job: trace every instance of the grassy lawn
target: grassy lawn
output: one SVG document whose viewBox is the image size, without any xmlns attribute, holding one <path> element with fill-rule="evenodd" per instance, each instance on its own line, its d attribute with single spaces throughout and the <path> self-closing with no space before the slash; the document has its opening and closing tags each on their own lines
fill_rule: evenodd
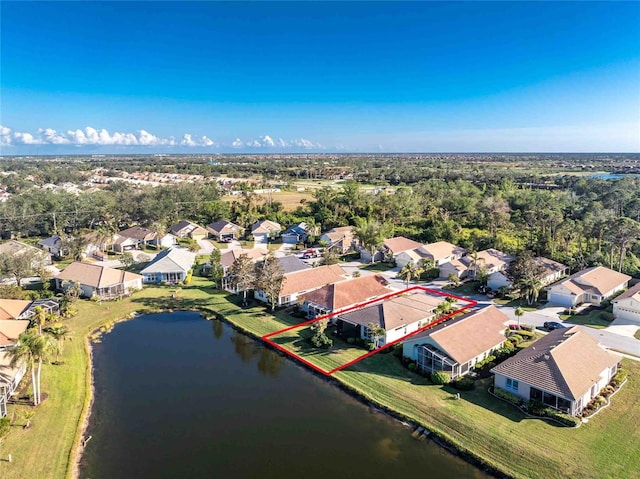
<svg viewBox="0 0 640 479">
<path fill-rule="evenodd" d="M 602 329 L 606 327 L 610 326 L 611 322 L 600 318 L 601 310 L 593 310 L 586 315 L 582 315 L 578 314 L 574 315 L 563 315 L 565 314 L 559 316 L 562 320 L 568 323 L 588 326 L 597 329 Z"/>
<path fill-rule="evenodd" d="M 479 294 L 477 291 L 479 285 L 479 281 L 469 281 L 458 287 L 450 289 L 446 288 L 447 290 L 456 295 L 461 296 L 471 296 Z"/>
<path fill-rule="evenodd" d="M 362 266 L 360 266 L 360 269 L 371 271 L 376 271 L 378 272 L 383 271 L 387 271 L 394 268 L 395 267 L 393 263 L 377 262 L 378 263 L 369 264 Z"/>
<path fill-rule="evenodd" d="M 68 266 L 75 260 L 71 259 L 67 259 L 65 260 L 57 261 L 53 263 L 54 266 L 61 270 L 65 269 Z"/>
<path fill-rule="evenodd" d="M 494 303 L 499 305 L 517 308 L 520 307 L 526 312 L 530 312 L 537 311 L 538 308 L 534 305 L 528 305 L 526 300 L 522 298 L 517 299 L 497 298 L 493 300 Z"/>
<path fill-rule="evenodd" d="M 640 329 L 639 329 L 635 332 L 634 337 L 639 340 L 640 340 Z"/>
</svg>

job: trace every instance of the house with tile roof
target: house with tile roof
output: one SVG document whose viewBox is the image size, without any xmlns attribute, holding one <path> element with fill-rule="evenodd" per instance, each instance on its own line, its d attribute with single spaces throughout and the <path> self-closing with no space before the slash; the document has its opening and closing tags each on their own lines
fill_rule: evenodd
<svg viewBox="0 0 640 479">
<path fill-rule="evenodd" d="M 325 242 L 327 244 L 327 248 L 331 249 L 341 254 L 345 254 L 350 251 L 356 249 L 358 244 L 356 237 L 355 239 L 354 231 L 352 226 L 341 227 L 333 228 L 320 236 L 320 240 Z"/>
<path fill-rule="evenodd" d="M 351 278 L 328 285 L 306 294 L 302 297 L 304 301 L 301 309 L 307 313 L 308 318 L 313 318 L 331 313 L 339 312 L 357 305 L 389 294 L 394 291 L 389 288 L 389 283 L 382 275 L 370 275 L 357 278 Z"/>
<path fill-rule="evenodd" d="M 506 340 L 505 331 L 509 318 L 497 308 L 491 305 L 447 321 L 419 333 L 407 339 L 403 344 L 403 356 L 416 361 L 418 369 L 424 372 L 443 371 L 448 373 L 452 379 L 464 375 L 473 370 L 475 364 L 487 358 L 493 352 L 503 346 Z"/>
<path fill-rule="evenodd" d="M 282 229 L 281 224 L 268 220 L 262 220 L 253 224 L 251 228 L 251 232 L 256 246 L 261 245 L 266 245 L 270 239 L 274 239 L 281 235 Z"/>
<path fill-rule="evenodd" d="M 7 320 L 0 320 L 0 351 L 8 349 L 16 345 L 18 341 L 19 336 L 27 330 L 30 322 L 29 320 L 21 320 L 9 319 Z"/>
<path fill-rule="evenodd" d="M 534 262 L 541 267 L 542 273 L 539 279 L 542 288 L 557 281 L 567 274 L 569 269 L 568 266 L 544 257 L 535 257 Z M 511 288 L 513 285 L 507 271 L 498 271 L 489 275 L 487 286 L 493 290 L 497 290 L 501 288 Z"/>
<path fill-rule="evenodd" d="M 443 263 L 439 264 L 439 277 L 448 278 L 450 274 L 454 274 L 460 278 L 475 278 L 477 271 L 484 270 L 490 275 L 499 272 L 505 272 L 508 268 L 511 262 L 515 261 L 515 257 L 501 251 L 492 248 L 471 254 Z"/>
<path fill-rule="evenodd" d="M 56 288 L 61 292 L 68 288 L 70 283 L 74 283 L 79 284 L 82 297 L 89 298 L 96 296 L 102 299 L 114 299 L 129 295 L 133 292 L 142 288 L 142 276 L 138 274 L 133 273 L 96 264 L 77 262 L 73 262 L 60 273 L 56 276 L 55 281 Z"/>
<path fill-rule="evenodd" d="M 298 303 L 298 298 L 310 292 L 327 285 L 332 284 L 345 279 L 348 274 L 338 265 L 326 265 L 318 267 L 300 270 L 284 274 L 284 280 L 279 294 L 277 306 L 282 306 L 294 304 Z M 266 303 L 268 299 L 264 291 L 257 289 L 254 293 L 255 298 Z"/>
<path fill-rule="evenodd" d="M 61 251 L 63 247 L 62 242 L 62 238 L 58 235 L 54 235 L 44 239 L 38 242 L 38 246 L 52 255 L 57 257 L 61 257 Z"/>
<path fill-rule="evenodd" d="M 423 246 L 422 243 L 420 243 L 405 237 L 399 236 L 400 237 L 389 238 L 384 240 L 383 244 L 374 256 L 374 261 L 379 261 L 388 258 L 395 260 L 402 253 L 407 251 L 416 250 Z M 371 261 L 371 253 L 365 248 L 361 246 L 360 251 L 362 261 L 369 262 Z"/>
<path fill-rule="evenodd" d="M 457 246 L 445 241 L 438 241 L 440 242 L 430 243 L 425 245 L 421 245 L 414 249 L 401 252 L 396 257 L 396 262 L 398 266 L 403 267 L 409 263 L 417 265 L 423 260 L 431 261 L 436 268 L 448 262 L 462 258 L 466 251 L 465 249 Z"/>
<path fill-rule="evenodd" d="M 622 357 L 618 354 L 604 350 L 593 337 L 577 326 L 555 330 L 492 369 L 494 376 L 494 387 L 512 393 L 526 401 L 538 401 L 550 407 L 575 416 L 579 414 L 582 410 L 611 380 L 617 371 Z"/>
<path fill-rule="evenodd" d="M 617 293 L 627 288 L 629 281 L 632 277 L 601 266 L 596 266 L 578 272 L 546 288 L 549 303 L 566 307 L 570 307 L 585 303 L 589 303 L 599 306 L 601 302 L 613 296 Z"/>
<path fill-rule="evenodd" d="M 9 240 L 0 244 L 0 254 L 15 255 L 23 255 L 28 254 L 32 260 L 31 264 L 34 269 L 51 265 L 52 263 L 50 254 L 40 249 L 25 243 L 14 240 Z"/>
<path fill-rule="evenodd" d="M 627 320 L 640 326 L 640 282 L 612 300 L 614 317 L 617 319 Z"/>
<path fill-rule="evenodd" d="M 300 242 L 305 243 L 307 239 L 310 234 L 310 225 L 305 222 L 300 222 L 300 223 L 290 226 L 281 234 L 282 242 L 286 244 L 296 244 Z"/>
<path fill-rule="evenodd" d="M 24 319 L 27 312 L 32 302 L 27 300 L 5 299 L 0 299 L 0 320 L 9 320 Z"/>
<path fill-rule="evenodd" d="M 246 249 L 238 248 L 224 250 L 221 254 L 220 261 L 223 272 L 223 277 L 221 281 L 221 288 L 232 293 L 237 293 L 236 289 L 231 284 L 231 277 L 229 274 L 229 269 L 238 258 L 243 255 L 246 255 L 252 263 L 255 263 L 262 260 L 266 254 L 266 250 L 259 248 Z"/>
<path fill-rule="evenodd" d="M 114 251 L 121 253 L 135 249 L 143 248 L 149 245 L 155 244 L 158 234 L 148 228 L 139 226 L 135 226 L 118 232 L 115 236 L 112 247 Z"/>
<path fill-rule="evenodd" d="M 209 234 L 210 237 L 218 241 L 227 241 L 239 239 L 243 233 L 243 229 L 241 226 L 225 220 L 219 220 L 211 223 L 207 226 L 206 230 Z"/>
<path fill-rule="evenodd" d="M 433 321 L 436 317 L 436 309 L 440 303 L 444 301 L 443 297 L 432 295 L 422 291 L 418 291 L 382 300 L 373 304 L 337 315 L 335 319 L 338 333 L 344 337 L 354 337 L 366 340 L 371 339 L 371 328 L 368 326 L 372 323 L 385 331 L 384 336 L 377 339 L 376 347 L 380 347 L 413 333 Z"/>
<path fill-rule="evenodd" d="M 172 234 L 178 238 L 189 238 L 195 240 L 201 240 L 207 238 L 208 232 L 206 229 L 199 225 L 189 221 L 183 220 L 171 226 L 170 230 L 171 234 Z"/>
<path fill-rule="evenodd" d="M 186 279 L 195 262 L 196 254 L 189 251 L 183 248 L 170 248 L 159 253 L 141 272 L 143 283 L 149 283 L 156 284 L 160 283 L 175 284 L 182 282 Z"/>
<path fill-rule="evenodd" d="M 0 417 L 4 417 L 7 416 L 7 405 L 10 398 L 17 388 L 20 382 L 24 376 L 27 370 L 27 363 L 23 362 L 18 365 L 11 366 L 11 357 L 9 353 L 5 351 L 0 351 Z"/>
</svg>

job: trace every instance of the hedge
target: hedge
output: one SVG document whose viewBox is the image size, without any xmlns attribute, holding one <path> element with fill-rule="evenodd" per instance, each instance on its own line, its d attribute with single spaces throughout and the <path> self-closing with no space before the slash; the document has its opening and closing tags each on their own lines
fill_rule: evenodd
<svg viewBox="0 0 640 479">
<path fill-rule="evenodd" d="M 435 384 L 443 385 L 447 384 L 451 382 L 451 377 L 446 372 L 440 371 L 433 371 L 430 375 L 430 377 L 431 381 Z"/>
<path fill-rule="evenodd" d="M 454 381 L 450 384 L 454 387 L 459 390 L 465 391 L 469 391 L 474 389 L 475 385 L 475 381 L 467 377 L 459 377 Z"/>
<path fill-rule="evenodd" d="M 521 398 L 509 392 L 499 388 L 494 388 L 493 393 L 497 396 L 501 398 L 506 400 L 511 403 L 519 406 L 521 404 L 522 400 Z"/>
</svg>

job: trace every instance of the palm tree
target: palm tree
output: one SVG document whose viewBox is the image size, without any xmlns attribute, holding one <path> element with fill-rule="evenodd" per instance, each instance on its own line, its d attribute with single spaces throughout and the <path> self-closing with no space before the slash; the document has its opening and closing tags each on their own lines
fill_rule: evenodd
<svg viewBox="0 0 640 479">
<path fill-rule="evenodd" d="M 38 327 L 39 334 L 42 334 L 42 329 L 47 320 L 46 314 L 44 310 L 41 306 L 38 306 L 34 308 L 35 315 L 34 318 L 36 323 Z"/>
<path fill-rule="evenodd" d="M 10 366 L 13 368 L 25 362 L 31 371 L 33 393 L 33 403 L 35 407 L 40 403 L 41 399 L 40 383 L 42 363 L 48 359 L 54 347 L 53 340 L 51 336 L 39 334 L 35 327 L 20 335 L 17 346 L 9 350 L 9 354 L 11 359 Z"/>
<path fill-rule="evenodd" d="M 410 262 L 401 269 L 397 276 L 402 279 L 405 279 L 407 289 L 409 286 L 409 284 L 412 278 L 418 278 L 424 272 L 424 268 L 420 265 L 416 265 Z"/>
<path fill-rule="evenodd" d="M 375 263 L 375 255 L 378 249 L 383 243 L 385 239 L 391 234 L 391 228 L 389 225 L 380 223 L 375 220 L 362 219 L 354 229 L 354 235 L 368 251 L 371 256 L 371 263 Z"/>
<path fill-rule="evenodd" d="M 518 329 L 520 329 L 520 324 L 521 326 L 520 320 L 522 316 L 523 316 L 525 312 L 522 307 L 517 307 L 514 312 L 515 316 L 517 317 L 518 325 Z"/>
<path fill-rule="evenodd" d="M 539 279 L 535 278 L 529 278 L 520 282 L 520 287 L 522 294 L 524 294 L 527 300 L 527 304 L 531 305 L 538 300 L 539 292 L 541 287 L 541 283 Z"/>
<path fill-rule="evenodd" d="M 59 364 L 59 357 L 63 352 L 63 344 L 65 339 L 69 336 L 69 332 L 66 326 L 58 324 L 54 326 L 49 326 L 45 329 L 45 333 L 52 337 L 56 340 L 56 344 L 54 349 L 55 355 L 55 362 Z"/>
</svg>

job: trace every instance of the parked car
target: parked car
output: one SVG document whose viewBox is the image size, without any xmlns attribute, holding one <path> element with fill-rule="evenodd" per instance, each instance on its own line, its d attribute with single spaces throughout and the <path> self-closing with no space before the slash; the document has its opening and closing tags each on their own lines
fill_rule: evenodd
<svg viewBox="0 0 640 479">
<path fill-rule="evenodd" d="M 552 331 L 552 330 L 565 328 L 566 327 L 562 324 L 557 322 L 546 322 L 543 324 L 543 328 L 547 331 Z"/>
</svg>

